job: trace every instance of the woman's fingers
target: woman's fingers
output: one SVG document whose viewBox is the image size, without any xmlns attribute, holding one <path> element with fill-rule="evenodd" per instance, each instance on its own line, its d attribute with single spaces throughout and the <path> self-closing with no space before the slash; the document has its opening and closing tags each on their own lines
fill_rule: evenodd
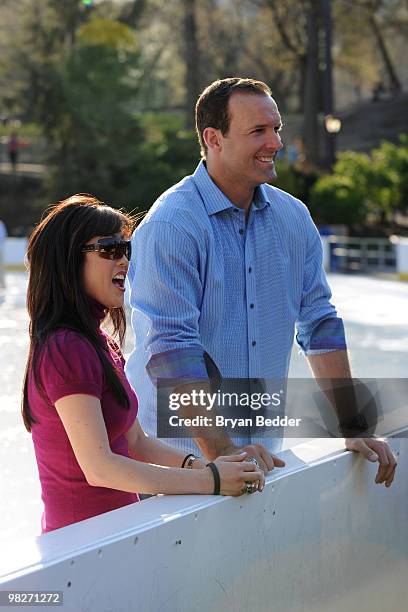
<svg viewBox="0 0 408 612">
<path fill-rule="evenodd" d="M 265 476 L 262 470 L 257 469 L 257 470 L 250 472 L 244 471 L 241 476 L 242 482 L 242 491 L 246 483 L 256 484 L 256 491 L 262 492 L 264 488 L 265 484 Z"/>
<path fill-rule="evenodd" d="M 244 461 L 246 454 L 240 455 L 220 457 L 216 460 L 220 473 L 221 483 L 221 494 L 226 495 L 238 496 L 246 493 L 245 489 L 246 483 L 253 484 L 253 492 L 263 490 L 265 483 L 265 476 L 262 470 L 252 462 Z"/>
<path fill-rule="evenodd" d="M 258 480 L 262 482 L 266 481 L 263 473 L 262 470 L 257 470 L 252 472 L 244 471 L 241 475 L 241 479 L 245 481 L 254 482 Z"/>
<path fill-rule="evenodd" d="M 285 467 L 285 465 L 286 465 L 284 461 L 275 455 L 272 455 L 275 467 Z"/>
<path fill-rule="evenodd" d="M 252 462 L 243 462 L 240 467 L 246 472 L 260 471 L 259 470 L 259 468 Z"/>
<path fill-rule="evenodd" d="M 219 456 L 216 460 L 216 461 L 229 462 L 241 462 L 246 460 L 247 458 L 248 453 L 244 452 L 240 452 L 242 453 L 231 455 L 223 456 Z"/>
</svg>

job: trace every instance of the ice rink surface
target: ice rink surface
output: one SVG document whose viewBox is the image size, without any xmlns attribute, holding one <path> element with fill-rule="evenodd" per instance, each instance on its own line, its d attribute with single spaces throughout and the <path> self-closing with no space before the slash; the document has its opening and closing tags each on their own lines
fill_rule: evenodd
<svg viewBox="0 0 408 612">
<path fill-rule="evenodd" d="M 7 274 L 7 289 L 0 293 L 0 511 L 0 545 L 17 536 L 37 535 L 40 531 L 40 519 L 42 508 L 37 471 L 30 435 L 25 431 L 20 414 L 21 388 L 28 348 L 28 317 L 25 309 L 26 273 Z M 344 319 L 353 372 L 356 377 L 371 378 L 405 378 L 408 373 L 408 283 L 362 276 L 328 275 L 333 294 L 333 302 Z M 294 347 L 290 371 L 290 377 L 309 377 L 310 373 L 305 360 Z M 125 350 L 126 355 L 132 348 L 132 335 L 129 329 Z"/>
</svg>

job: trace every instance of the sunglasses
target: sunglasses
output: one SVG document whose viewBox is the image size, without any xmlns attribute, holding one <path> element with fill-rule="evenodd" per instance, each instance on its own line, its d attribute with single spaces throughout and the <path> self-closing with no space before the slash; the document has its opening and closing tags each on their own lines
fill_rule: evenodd
<svg viewBox="0 0 408 612">
<path fill-rule="evenodd" d="M 131 255 L 131 242 L 117 239 L 112 237 L 99 239 L 96 243 L 84 246 L 82 252 L 96 251 L 101 258 L 112 260 L 116 260 L 120 259 L 125 255 L 129 262 L 130 261 Z"/>
</svg>

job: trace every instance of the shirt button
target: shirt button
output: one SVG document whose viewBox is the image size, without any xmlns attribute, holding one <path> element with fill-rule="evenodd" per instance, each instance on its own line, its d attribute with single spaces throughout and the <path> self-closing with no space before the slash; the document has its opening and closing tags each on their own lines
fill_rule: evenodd
<svg viewBox="0 0 408 612">
<path fill-rule="evenodd" d="M 251 310 L 252 309 L 254 308 L 254 304 L 252 302 L 250 305 Z"/>
<path fill-rule="evenodd" d="M 240 228 L 242 229 L 239 229 L 239 234 L 243 235 L 244 233 L 244 229 Z"/>
<path fill-rule="evenodd" d="M 252 272 L 252 268 L 250 266 L 248 269 L 248 273 L 251 273 Z"/>
<path fill-rule="evenodd" d="M 255 346 L 256 345 L 256 341 L 252 341 L 252 346 Z"/>
</svg>

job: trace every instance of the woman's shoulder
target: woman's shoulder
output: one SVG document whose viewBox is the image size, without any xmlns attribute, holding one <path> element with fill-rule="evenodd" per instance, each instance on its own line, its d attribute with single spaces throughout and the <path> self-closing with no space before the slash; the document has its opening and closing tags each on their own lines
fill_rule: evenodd
<svg viewBox="0 0 408 612">
<path fill-rule="evenodd" d="M 38 373 L 46 392 L 52 404 L 60 397 L 61 393 L 70 394 L 74 392 L 80 393 L 91 392 L 100 397 L 104 382 L 104 377 L 102 363 L 96 350 L 85 336 L 79 332 L 71 329 L 61 328 L 50 333 L 42 346 L 38 361 Z"/>
<path fill-rule="evenodd" d="M 98 359 L 97 353 L 90 340 L 78 331 L 67 328 L 60 328 L 50 332 L 43 344 L 41 352 L 41 357 L 46 359 L 69 360 L 73 358 L 79 361 L 83 361 L 87 359 Z"/>
<path fill-rule="evenodd" d="M 81 333 L 71 329 L 61 328 L 51 332 L 41 347 L 38 364 L 41 378 L 52 379 L 56 381 L 69 380 L 79 381 L 80 380 L 92 380 L 97 379 L 98 381 L 103 379 L 103 369 L 100 357 L 90 341 Z"/>
</svg>

